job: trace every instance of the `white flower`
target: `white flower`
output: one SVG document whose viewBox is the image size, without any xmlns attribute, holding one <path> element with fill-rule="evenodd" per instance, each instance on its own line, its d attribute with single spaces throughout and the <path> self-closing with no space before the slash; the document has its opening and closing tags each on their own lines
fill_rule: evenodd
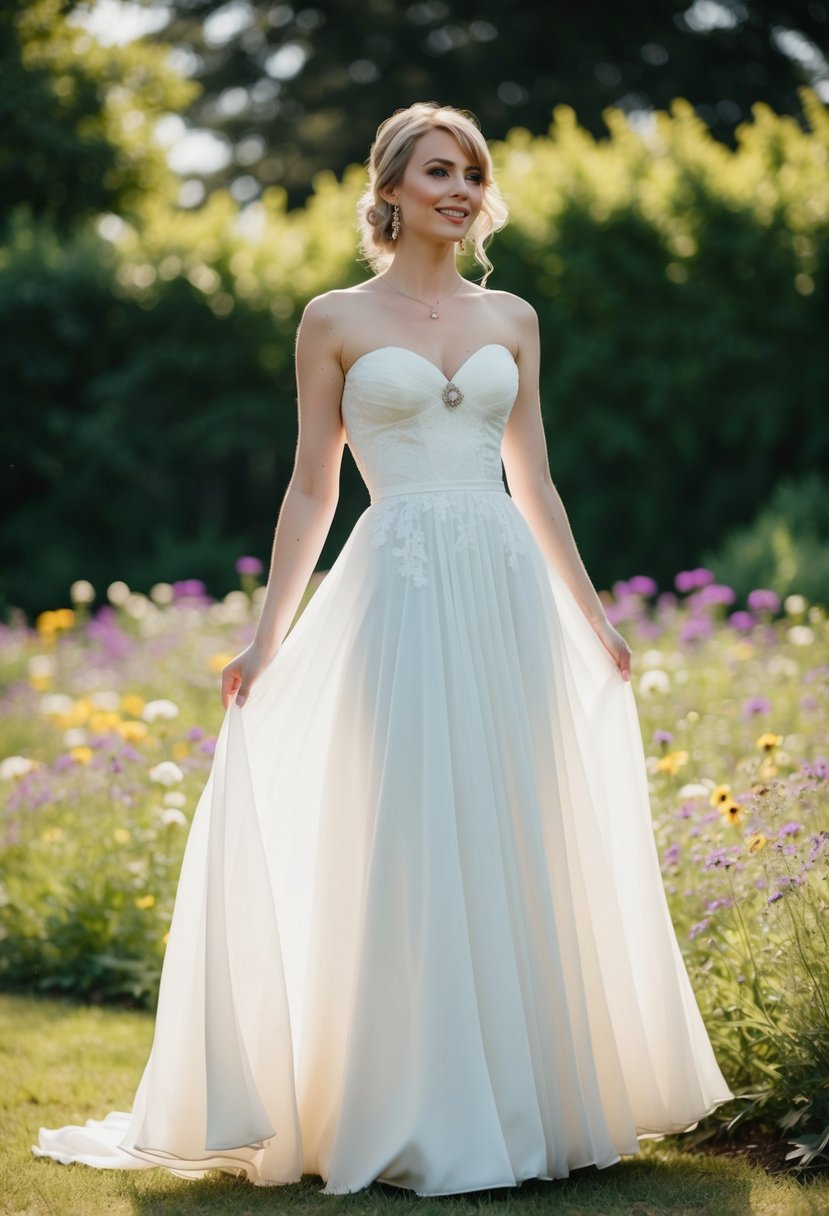
<svg viewBox="0 0 829 1216">
<path fill-rule="evenodd" d="M 162 800 L 165 806 L 179 808 L 185 807 L 187 800 L 185 795 L 179 791 L 172 791 L 163 795 Z"/>
<path fill-rule="evenodd" d="M 149 702 L 145 705 L 142 714 L 142 718 L 147 722 L 152 722 L 158 719 L 162 719 L 167 720 L 176 718 L 179 713 L 179 709 L 177 705 L 171 701 L 166 699 L 158 699 Z"/>
<path fill-rule="evenodd" d="M 792 594 L 785 598 L 784 603 L 784 608 L 787 614 L 792 615 L 799 615 L 806 611 L 807 604 L 806 599 L 802 595 Z"/>
<path fill-rule="evenodd" d="M 54 656 L 50 655 L 35 655 L 30 657 L 27 664 L 27 671 L 30 676 L 35 678 L 48 677 L 54 675 L 56 668 L 56 662 Z"/>
<path fill-rule="evenodd" d="M 69 728 L 64 734 L 63 739 L 66 747 L 82 746 L 87 743 L 88 733 L 83 727 Z"/>
<path fill-rule="evenodd" d="M 187 826 L 187 820 L 185 815 L 177 808 L 166 808 L 161 815 L 161 821 L 164 826 Z"/>
<path fill-rule="evenodd" d="M 670 689 L 670 678 L 667 672 L 659 668 L 654 668 L 644 672 L 639 681 L 638 689 L 641 694 L 648 695 L 654 692 L 665 693 Z"/>
<path fill-rule="evenodd" d="M 710 795 L 711 791 L 714 787 L 713 782 L 709 785 L 698 782 L 694 782 L 684 785 L 679 789 L 678 794 L 680 798 L 706 797 Z"/>
<path fill-rule="evenodd" d="M 74 704 L 73 699 L 64 694 L 55 693 L 43 696 L 40 701 L 39 706 L 41 714 L 45 716 L 61 715 L 69 713 L 72 709 Z"/>
<path fill-rule="evenodd" d="M 169 604 L 173 601 L 174 595 L 173 589 L 171 583 L 160 582 L 153 585 L 150 590 L 150 598 L 158 605 L 165 605 Z"/>
<path fill-rule="evenodd" d="M 163 761 L 150 770 L 149 775 L 151 781 L 163 785 L 173 785 L 178 783 L 183 780 L 184 775 L 181 769 L 172 761 Z"/>
<path fill-rule="evenodd" d="M 809 626 L 801 625 L 791 627 L 787 632 L 787 638 L 795 645 L 801 646 L 811 644 L 814 640 L 815 634 Z"/>
<path fill-rule="evenodd" d="M 6 758 L 0 762 L 0 779 L 9 780 L 22 777 L 35 768 L 35 764 L 31 759 L 17 755 L 6 757 Z"/>
<path fill-rule="evenodd" d="M 96 594 L 95 589 L 89 581 L 84 579 L 74 581 L 70 588 L 70 596 L 73 602 L 77 604 L 88 604 L 94 601 Z"/>
<path fill-rule="evenodd" d="M 641 657 L 641 664 L 644 670 L 657 667 L 665 661 L 665 657 L 662 651 L 655 649 L 647 649 Z"/>
<path fill-rule="evenodd" d="M 107 589 L 107 596 L 112 604 L 118 606 L 124 604 L 131 593 L 130 589 L 126 583 L 117 579 L 109 585 Z"/>
</svg>

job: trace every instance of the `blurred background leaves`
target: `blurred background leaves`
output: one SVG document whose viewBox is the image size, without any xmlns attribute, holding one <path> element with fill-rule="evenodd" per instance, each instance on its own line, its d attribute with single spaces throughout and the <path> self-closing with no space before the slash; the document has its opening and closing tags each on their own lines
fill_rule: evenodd
<svg viewBox="0 0 829 1216">
<path fill-rule="evenodd" d="M 291 471 L 296 435 L 293 341 L 302 306 L 312 294 L 358 280 L 354 215 L 364 159 L 378 122 L 398 106 L 429 97 L 473 109 L 491 141 L 513 221 L 493 244 L 494 287 L 526 295 L 539 311 L 544 345 L 542 399 L 551 465 L 591 577 L 600 588 L 640 570 L 663 582 L 703 558 L 742 594 L 758 584 L 829 600 L 826 553 L 829 436 L 826 279 L 829 182 L 825 5 L 815 4 L 666 3 L 552 7 L 532 2 L 317 5 L 188 2 L 146 7 L 154 35 L 126 42 L 95 26 L 96 10 L 55 0 L 9 0 L 0 16 L 0 412 L 5 460 L 1 491 L 0 614 L 16 606 L 30 613 L 65 602 L 69 583 L 84 576 L 101 589 L 115 577 L 144 590 L 156 581 L 200 576 L 219 595 L 235 584 L 234 559 L 241 552 L 267 555 L 277 510 Z M 347 454 L 340 509 L 320 563 L 330 565 L 368 497 Z M 191 127 L 210 139 L 198 173 L 180 154 Z"/>
</svg>

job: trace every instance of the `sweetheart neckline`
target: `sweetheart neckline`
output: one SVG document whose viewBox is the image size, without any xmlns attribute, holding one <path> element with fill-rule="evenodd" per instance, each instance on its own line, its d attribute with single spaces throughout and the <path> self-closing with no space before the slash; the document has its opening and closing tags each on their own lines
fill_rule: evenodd
<svg viewBox="0 0 829 1216">
<path fill-rule="evenodd" d="M 389 350 L 403 352 L 413 356 L 434 370 L 447 384 L 451 384 L 465 369 L 472 360 L 485 350 L 491 348 L 499 348 L 506 351 L 511 360 L 515 363 L 515 359 L 511 351 L 502 343 L 493 342 L 484 344 L 472 352 L 451 377 L 446 377 L 441 368 L 425 356 L 409 348 L 393 344 L 389 344 L 369 350 L 360 355 L 350 366 L 344 377 L 344 382 L 347 382 L 351 374 L 358 364 L 370 356 Z"/>
</svg>

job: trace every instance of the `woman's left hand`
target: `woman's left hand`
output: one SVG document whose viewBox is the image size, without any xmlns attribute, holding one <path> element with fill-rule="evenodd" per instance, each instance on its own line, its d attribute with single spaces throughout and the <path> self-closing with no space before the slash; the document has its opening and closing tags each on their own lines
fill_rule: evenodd
<svg viewBox="0 0 829 1216">
<path fill-rule="evenodd" d="M 627 643 L 620 633 L 615 629 L 605 617 L 591 623 L 594 630 L 617 666 L 621 676 L 624 680 L 629 681 L 631 677 L 631 652 Z"/>
</svg>

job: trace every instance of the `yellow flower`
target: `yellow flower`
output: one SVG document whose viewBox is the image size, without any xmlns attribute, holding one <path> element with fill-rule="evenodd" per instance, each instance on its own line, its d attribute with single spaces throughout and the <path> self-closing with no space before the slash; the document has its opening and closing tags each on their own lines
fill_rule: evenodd
<svg viewBox="0 0 829 1216">
<path fill-rule="evenodd" d="M 220 673 L 226 665 L 235 657 L 233 654 L 223 652 L 217 653 L 211 656 L 208 661 L 208 668 L 213 673 Z"/>
<path fill-rule="evenodd" d="M 145 702 L 141 696 L 134 693 L 124 695 L 121 699 L 121 708 L 122 712 L 134 718 L 140 718 L 142 712 L 144 708 Z"/>
<path fill-rule="evenodd" d="M 764 778 L 769 778 L 775 776 L 779 771 L 778 766 L 771 762 L 771 760 L 765 760 L 760 766 L 759 771 L 759 775 Z"/>
<path fill-rule="evenodd" d="M 742 806 L 730 798 L 719 808 L 724 816 L 733 824 L 739 824 L 743 818 Z"/>
<path fill-rule="evenodd" d="M 87 746 L 81 745 L 70 748 L 70 754 L 77 763 L 85 765 L 91 761 L 93 754 L 92 749 Z"/>
<path fill-rule="evenodd" d="M 113 840 L 118 844 L 123 845 L 129 843 L 131 837 L 129 831 L 123 828 L 116 828 L 113 832 Z"/>
<path fill-rule="evenodd" d="M 754 656 L 755 648 L 750 643 L 744 640 L 740 640 L 734 645 L 733 650 L 734 657 L 740 660 L 747 660 Z"/>
<path fill-rule="evenodd" d="M 771 751 L 780 746 L 782 742 L 782 736 L 771 733 L 763 733 L 756 741 L 756 745 L 760 750 Z"/>
<path fill-rule="evenodd" d="M 134 902 L 136 907 L 141 910 L 146 910 L 152 908 L 155 904 L 155 898 L 152 894 L 148 894 L 136 898 Z"/>
<path fill-rule="evenodd" d="M 130 742 L 138 742 L 144 740 L 148 733 L 148 728 L 144 722 L 137 720 L 131 720 L 127 721 L 121 721 L 117 727 L 117 732 L 126 740 Z"/>
<path fill-rule="evenodd" d="M 754 853 L 762 849 L 767 843 L 767 838 L 765 834 L 761 833 L 750 834 L 746 839 L 746 845 L 748 853 Z"/>
<path fill-rule="evenodd" d="M 45 829 L 41 835 L 42 841 L 47 844 L 51 844 L 56 842 L 61 839 L 63 834 L 61 829 L 58 826 Z"/>
<path fill-rule="evenodd" d="M 731 787 L 727 784 L 718 784 L 711 793 L 709 801 L 712 806 L 719 806 L 730 798 Z"/>
<path fill-rule="evenodd" d="M 59 631 L 71 628 L 75 622 L 75 614 L 72 609 L 65 608 L 52 611 L 41 612 L 36 619 L 35 624 L 38 631 L 46 640 L 52 640 Z"/>
<path fill-rule="evenodd" d="M 49 673 L 45 672 L 29 675 L 29 683 L 32 688 L 40 692 L 44 691 L 50 687 L 54 677 Z"/>
<path fill-rule="evenodd" d="M 171 753 L 174 760 L 177 760 L 185 758 L 190 754 L 189 744 L 185 741 L 179 741 L 172 746 Z"/>
<path fill-rule="evenodd" d="M 656 766 L 656 771 L 664 771 L 669 773 L 675 775 L 679 769 L 687 763 L 689 758 L 689 753 L 686 751 L 673 751 L 658 759 Z"/>
<path fill-rule="evenodd" d="M 118 730 L 122 722 L 120 715 L 116 711 L 100 710 L 96 710 L 90 714 L 88 725 L 91 731 L 95 733 L 110 733 Z"/>
</svg>

